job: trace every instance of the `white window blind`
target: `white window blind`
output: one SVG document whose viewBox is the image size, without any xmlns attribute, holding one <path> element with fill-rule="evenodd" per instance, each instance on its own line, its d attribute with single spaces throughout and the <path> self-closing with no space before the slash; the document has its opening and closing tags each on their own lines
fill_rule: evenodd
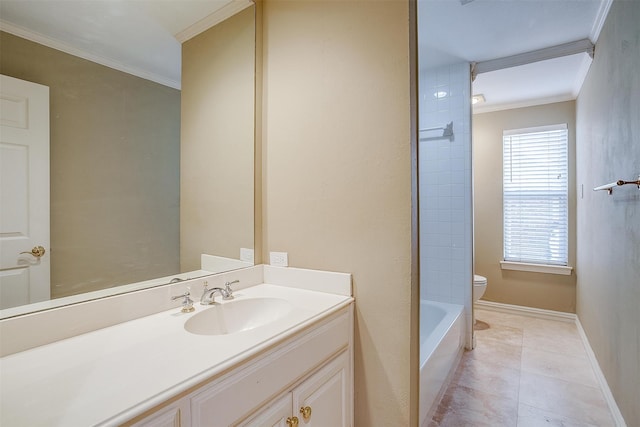
<svg viewBox="0 0 640 427">
<path fill-rule="evenodd" d="M 504 261 L 557 265 L 568 265 L 568 134 L 566 124 L 541 127 L 503 131 L 503 199 L 504 233 Z"/>
</svg>

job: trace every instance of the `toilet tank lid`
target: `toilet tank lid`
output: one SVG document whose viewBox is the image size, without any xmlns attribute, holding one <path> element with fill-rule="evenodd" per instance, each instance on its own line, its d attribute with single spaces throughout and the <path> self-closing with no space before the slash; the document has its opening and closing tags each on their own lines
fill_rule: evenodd
<svg viewBox="0 0 640 427">
<path fill-rule="evenodd" d="M 487 281 L 486 277 L 474 274 L 473 283 L 476 284 L 486 284 L 487 282 Z"/>
</svg>

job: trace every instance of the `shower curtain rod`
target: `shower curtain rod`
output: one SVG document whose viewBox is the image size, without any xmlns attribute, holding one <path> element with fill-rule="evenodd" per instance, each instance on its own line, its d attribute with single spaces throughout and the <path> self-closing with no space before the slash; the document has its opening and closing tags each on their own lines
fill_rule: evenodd
<svg viewBox="0 0 640 427">
<path fill-rule="evenodd" d="M 595 45 L 588 39 L 582 39 L 576 41 L 510 56 L 501 58 L 471 63 L 472 82 L 479 74 L 532 63 L 581 53 L 586 53 L 593 59 L 594 55 Z"/>
</svg>

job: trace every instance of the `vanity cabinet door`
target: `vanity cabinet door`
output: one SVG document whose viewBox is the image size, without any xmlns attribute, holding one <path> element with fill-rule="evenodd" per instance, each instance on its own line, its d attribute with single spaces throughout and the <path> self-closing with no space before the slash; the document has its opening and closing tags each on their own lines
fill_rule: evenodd
<svg viewBox="0 0 640 427">
<path fill-rule="evenodd" d="M 286 420 L 291 417 L 292 407 L 292 399 L 291 392 L 280 398 L 262 408 L 247 421 L 237 424 L 237 427 L 289 427 Z"/>
<path fill-rule="evenodd" d="M 190 411 L 188 399 L 183 399 L 160 410 L 132 425 L 132 427 L 186 427 L 190 426 Z"/>
<path fill-rule="evenodd" d="M 349 352 L 344 352 L 312 375 L 293 390 L 293 414 L 299 418 L 299 427 L 350 427 L 352 422 L 350 367 Z"/>
<path fill-rule="evenodd" d="M 313 374 L 288 393 L 263 407 L 247 421 L 233 426 L 242 427 L 351 427 L 351 390 L 349 352 L 345 351 L 326 365 Z M 294 418 L 298 419 L 296 424 L 292 424 L 290 420 Z"/>
<path fill-rule="evenodd" d="M 350 344 L 352 312 L 350 310 L 337 315 L 327 322 L 305 332 L 301 337 L 293 339 L 241 367 L 230 372 L 216 381 L 203 387 L 191 395 L 191 427 L 222 427 L 235 426 L 247 419 L 253 419 L 254 414 L 261 413 L 270 403 L 265 406 L 261 402 L 272 402 L 276 396 L 281 396 L 283 392 L 291 391 L 296 384 L 343 349 L 348 349 Z M 300 417 L 298 409 L 289 401 L 287 417 Z M 325 427 L 338 427 L 342 424 L 333 425 L 327 423 Z M 299 427 L 304 425 L 300 419 Z"/>
</svg>

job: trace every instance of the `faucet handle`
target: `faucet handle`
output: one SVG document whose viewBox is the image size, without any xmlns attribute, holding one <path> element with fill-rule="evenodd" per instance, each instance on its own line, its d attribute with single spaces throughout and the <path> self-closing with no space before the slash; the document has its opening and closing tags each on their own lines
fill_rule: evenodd
<svg viewBox="0 0 640 427">
<path fill-rule="evenodd" d="M 234 298 L 233 294 L 233 290 L 230 285 L 233 284 L 241 282 L 239 280 L 235 280 L 230 282 L 229 281 L 225 282 L 225 289 L 226 295 L 222 295 L 224 300 L 229 300 Z"/>
<path fill-rule="evenodd" d="M 194 301 L 190 298 L 190 293 L 188 289 L 184 294 L 170 297 L 172 301 L 177 299 L 184 298 L 183 302 L 182 303 L 182 312 L 185 313 L 193 312 L 196 309 L 192 306 Z"/>
<path fill-rule="evenodd" d="M 205 280 L 203 283 L 203 292 L 207 292 L 209 290 L 208 287 L 208 281 Z"/>
</svg>

